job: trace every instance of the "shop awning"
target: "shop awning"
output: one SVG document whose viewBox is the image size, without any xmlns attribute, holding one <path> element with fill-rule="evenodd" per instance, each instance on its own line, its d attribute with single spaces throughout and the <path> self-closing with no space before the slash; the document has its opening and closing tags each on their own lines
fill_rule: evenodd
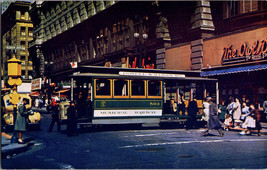
<svg viewBox="0 0 267 170">
<path fill-rule="evenodd" d="M 33 91 L 35 92 L 32 92 L 28 95 L 33 96 L 39 96 L 41 94 L 37 91 Z"/>
<path fill-rule="evenodd" d="M 223 69 L 218 70 L 204 71 L 200 73 L 201 77 L 205 77 L 212 76 L 228 74 L 236 73 L 247 72 L 263 70 L 267 69 L 267 64 L 257 64 L 259 65 L 254 65 L 248 66 L 238 67 Z"/>
<path fill-rule="evenodd" d="M 70 89 L 65 89 L 61 90 L 54 93 L 64 93 L 70 91 Z"/>
</svg>

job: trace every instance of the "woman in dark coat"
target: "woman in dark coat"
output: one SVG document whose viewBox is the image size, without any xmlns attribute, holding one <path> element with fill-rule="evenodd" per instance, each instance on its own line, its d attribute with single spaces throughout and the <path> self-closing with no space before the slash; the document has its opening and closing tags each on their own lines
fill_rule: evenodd
<svg viewBox="0 0 267 170">
<path fill-rule="evenodd" d="M 250 106 L 251 112 L 251 116 L 255 119 L 256 123 L 256 129 L 258 132 L 258 136 L 261 136 L 261 133 L 260 132 L 262 128 L 260 122 L 261 114 L 256 110 L 254 105 L 252 103 Z"/>
<path fill-rule="evenodd" d="M 67 134 L 68 136 L 72 136 L 77 135 L 77 110 L 76 110 L 74 102 L 71 102 L 69 108 L 67 110 Z"/>
<path fill-rule="evenodd" d="M 211 129 L 215 129 L 218 130 L 220 138 L 221 137 L 225 134 L 222 131 L 222 126 L 218 118 L 217 112 L 217 108 L 215 103 L 212 102 L 212 98 L 210 97 L 208 97 L 207 100 L 210 104 L 209 109 L 209 119 L 208 128 L 204 133 L 203 135 L 205 136 L 209 134 L 209 130 Z"/>
</svg>

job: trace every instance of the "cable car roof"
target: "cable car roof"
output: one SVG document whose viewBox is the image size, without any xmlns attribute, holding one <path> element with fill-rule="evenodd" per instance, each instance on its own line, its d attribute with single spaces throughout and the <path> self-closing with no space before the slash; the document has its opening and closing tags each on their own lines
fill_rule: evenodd
<svg viewBox="0 0 267 170">
<path fill-rule="evenodd" d="M 152 69 L 144 69 L 122 68 L 113 68 L 107 67 L 87 66 L 81 66 L 83 67 L 79 67 L 79 71 L 70 76 L 76 78 L 83 78 L 87 77 L 96 78 L 101 78 L 122 79 L 146 79 L 151 80 L 149 79 L 160 80 L 185 80 L 206 81 L 217 81 L 217 79 L 206 78 L 200 77 L 200 71 L 188 71 L 174 70 Z"/>
</svg>

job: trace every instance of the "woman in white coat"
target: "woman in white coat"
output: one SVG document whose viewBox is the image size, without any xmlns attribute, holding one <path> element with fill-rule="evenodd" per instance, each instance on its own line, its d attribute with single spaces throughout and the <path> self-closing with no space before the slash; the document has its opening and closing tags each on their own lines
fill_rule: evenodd
<svg viewBox="0 0 267 170">
<path fill-rule="evenodd" d="M 234 107 L 233 118 L 235 123 L 240 122 L 241 112 L 241 105 L 238 98 L 235 99 Z"/>
<path fill-rule="evenodd" d="M 209 108 L 210 104 L 206 101 L 204 102 L 203 103 L 203 109 L 204 107 L 203 112 L 202 119 L 200 120 L 203 120 L 207 122 L 208 124 L 209 116 Z"/>
</svg>

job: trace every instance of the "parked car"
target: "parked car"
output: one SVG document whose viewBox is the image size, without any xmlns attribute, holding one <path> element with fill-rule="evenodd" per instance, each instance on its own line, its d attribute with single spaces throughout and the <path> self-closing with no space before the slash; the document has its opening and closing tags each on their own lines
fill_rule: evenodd
<svg viewBox="0 0 267 170">
<path fill-rule="evenodd" d="M 1 107 L 3 115 L 2 118 L 2 126 L 3 130 L 7 130 L 13 129 L 14 124 L 13 120 L 13 105 L 14 104 L 10 103 L 10 95 L 8 94 L 6 95 L 4 95 L 2 99 Z M 20 95 L 22 99 L 25 98 L 27 99 L 26 109 L 30 110 L 29 111 L 29 114 L 27 118 L 27 125 L 26 123 L 27 128 L 32 128 L 32 127 L 39 130 L 40 129 L 41 121 L 41 116 L 39 112 L 35 112 L 31 110 L 32 104 L 32 100 L 30 96 L 26 94 L 20 94 Z"/>
</svg>

